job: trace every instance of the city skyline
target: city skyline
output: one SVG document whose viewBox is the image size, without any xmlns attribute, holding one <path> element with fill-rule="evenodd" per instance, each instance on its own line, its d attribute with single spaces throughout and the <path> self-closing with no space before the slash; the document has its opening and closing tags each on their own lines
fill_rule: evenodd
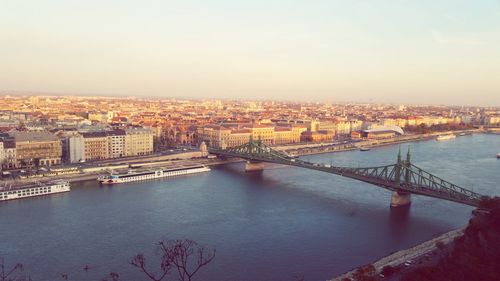
<svg viewBox="0 0 500 281">
<path fill-rule="evenodd" d="M 66 93 L 40 92 L 18 91 L 6 91 L 0 92 L 0 96 L 7 98 L 56 98 L 96 99 L 109 100 L 131 100 L 160 102 L 175 101 L 204 102 L 202 101 L 243 102 L 248 102 L 263 103 L 272 102 L 290 104 L 317 105 L 375 105 L 405 106 L 428 107 L 464 108 L 473 108 L 496 109 L 500 107 L 492 104 L 486 105 L 465 104 L 447 103 L 434 103 L 430 102 L 412 103 L 386 102 L 364 101 L 342 100 L 335 101 L 323 100 L 312 100 L 265 98 L 234 98 L 230 97 L 222 98 L 213 97 L 213 98 L 208 97 L 204 98 L 196 97 L 166 96 L 117 95 L 78 94 Z"/>
<path fill-rule="evenodd" d="M 324 102 L 352 102 L 499 106 L 500 52 L 498 46 L 500 42 L 500 3 L 496 1 L 482 1 L 477 3 L 449 1 L 430 3 L 404 1 L 396 2 L 334 1 L 307 4 L 296 1 L 283 5 L 277 2 L 236 3 L 225 1 L 206 3 L 186 2 L 152 2 L 146 5 L 137 1 L 71 3 L 66 1 L 7 1 L 0 13 L 2 48 L 0 56 L 4 66 L 0 72 L 0 91 L 3 95 L 21 93 L 40 93 L 117 96 L 277 100 Z"/>
</svg>

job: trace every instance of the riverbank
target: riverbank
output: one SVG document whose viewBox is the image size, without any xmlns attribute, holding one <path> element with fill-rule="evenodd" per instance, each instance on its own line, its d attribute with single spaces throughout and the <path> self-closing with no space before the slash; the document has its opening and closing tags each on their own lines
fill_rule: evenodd
<svg viewBox="0 0 500 281">
<path fill-rule="evenodd" d="M 291 155 L 296 156 L 310 155 L 317 154 L 357 150 L 361 148 L 371 148 L 389 145 L 393 145 L 411 142 L 431 140 L 444 133 L 443 132 L 438 132 L 434 133 L 402 136 L 388 139 L 372 140 L 365 140 L 356 142 L 335 144 L 334 143 L 311 146 L 304 145 L 303 147 L 297 146 L 290 148 L 288 146 L 274 147 L 278 150 L 283 151 Z M 483 131 L 476 129 L 472 129 L 470 130 L 464 130 L 449 132 L 445 132 L 445 133 L 462 134 L 460 133 L 468 134 L 483 133 Z"/>
<path fill-rule="evenodd" d="M 411 269 L 417 266 L 421 266 L 425 258 L 425 261 L 429 262 L 430 258 L 437 255 L 439 250 L 444 248 L 448 248 L 455 238 L 463 235 L 464 229 L 466 228 L 460 228 L 443 234 L 433 239 L 424 242 L 408 249 L 399 251 L 384 257 L 372 263 L 377 275 L 381 274 L 383 268 L 389 266 L 395 269 L 400 274 L 409 269 Z M 329 280 L 332 281 L 338 281 L 353 280 L 352 278 L 357 269 L 357 268 Z M 391 277 L 383 280 L 390 280 L 394 278 L 394 276 Z"/>
<path fill-rule="evenodd" d="M 40 178 L 33 178 L 10 180 L 2 180 L 1 182 L 6 185 L 12 184 L 13 185 L 17 185 L 40 180 L 44 181 L 59 180 L 66 180 L 72 183 L 77 182 L 93 180 L 96 180 L 99 176 L 106 175 L 112 170 L 116 172 L 127 172 L 130 164 L 124 164 L 120 163 L 118 164 L 113 164 L 84 169 L 79 173 L 65 174 L 63 175 L 47 176 Z M 240 159 L 229 159 L 225 160 L 219 159 L 208 159 L 204 158 L 202 159 L 190 159 L 180 160 L 162 161 L 154 162 L 150 161 L 146 162 L 139 162 L 135 161 L 133 164 L 135 168 L 155 168 L 170 169 L 185 168 L 200 165 L 213 166 L 244 161 Z"/>
<path fill-rule="evenodd" d="M 135 168 L 141 167 L 146 168 L 160 167 L 166 169 L 188 167 L 196 165 L 203 165 L 210 166 L 226 164 L 245 161 L 241 159 L 214 159 L 202 158 L 201 152 L 185 152 L 177 154 L 154 156 L 146 156 L 141 158 L 105 160 L 91 164 L 87 163 L 79 169 L 80 173 L 60 174 L 35 178 L 3 180 L 0 182 L 4 184 L 17 184 L 41 180 L 56 180 L 60 179 L 72 182 L 95 180 L 102 175 L 108 174 L 110 170 L 121 172 L 126 172 L 130 167 Z M 443 132 L 420 135 L 412 135 L 380 140 L 368 140 L 345 143 L 325 143 L 301 144 L 282 146 L 274 146 L 273 148 L 277 150 L 282 151 L 292 156 L 300 156 L 356 150 L 363 148 L 372 148 L 382 146 L 435 139 L 435 138 Z M 458 131 L 451 132 L 457 134 L 464 133 L 471 134 L 484 132 L 478 129 Z"/>
</svg>

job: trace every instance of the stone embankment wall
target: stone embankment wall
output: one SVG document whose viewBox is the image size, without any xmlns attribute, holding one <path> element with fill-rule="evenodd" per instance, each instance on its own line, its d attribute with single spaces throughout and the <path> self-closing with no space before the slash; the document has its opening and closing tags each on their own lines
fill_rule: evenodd
<svg viewBox="0 0 500 281">
<path fill-rule="evenodd" d="M 463 235 L 464 228 L 454 230 L 441 235 L 435 238 L 422 243 L 411 248 L 399 251 L 375 261 L 373 264 L 377 272 L 381 272 L 382 268 L 386 266 L 390 266 L 395 267 L 403 263 L 408 260 L 413 260 L 430 252 L 436 249 L 436 243 L 441 242 L 446 245 L 454 240 L 454 238 Z M 329 281 L 339 281 L 351 278 L 356 269 L 353 270 L 332 279 Z"/>
</svg>

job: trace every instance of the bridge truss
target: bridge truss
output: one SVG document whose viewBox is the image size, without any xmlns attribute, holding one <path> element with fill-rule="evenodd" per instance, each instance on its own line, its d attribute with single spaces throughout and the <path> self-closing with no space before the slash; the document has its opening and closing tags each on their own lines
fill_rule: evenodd
<svg viewBox="0 0 500 281">
<path fill-rule="evenodd" d="M 250 142 L 240 146 L 225 149 L 213 148 L 209 147 L 208 151 L 213 154 L 225 157 L 236 157 L 255 162 L 266 162 L 299 167 L 326 172 L 350 178 L 368 183 L 393 191 L 404 194 L 405 193 L 417 194 L 451 201 L 473 206 L 478 206 L 480 201 L 487 197 L 470 190 L 456 185 L 432 174 L 412 164 L 410 160 L 410 155 L 409 150 L 405 160 L 401 160 L 401 154 L 399 153 L 395 164 L 382 166 L 357 168 L 351 167 L 342 167 L 318 163 L 313 163 L 295 158 L 285 153 L 275 150 L 258 140 Z"/>
</svg>

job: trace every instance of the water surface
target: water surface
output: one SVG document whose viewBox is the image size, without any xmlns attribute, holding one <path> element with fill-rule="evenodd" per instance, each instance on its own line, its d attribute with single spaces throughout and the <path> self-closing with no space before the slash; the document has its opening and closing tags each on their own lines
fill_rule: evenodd
<svg viewBox="0 0 500 281">
<path fill-rule="evenodd" d="M 467 224 L 472 207 L 414 195 L 411 208 L 395 211 L 389 208 L 390 192 L 371 185 L 334 175 L 305 169 L 268 164 L 263 174 L 247 174 L 243 172 L 243 163 L 218 167 L 207 173 L 162 180 L 101 187 L 94 181 L 74 184 L 70 193 L 0 203 L 0 253 L 9 263 L 22 262 L 34 280 L 58 280 L 62 272 L 69 272 L 73 280 L 100 280 L 107 272 L 116 271 L 126 280 L 145 280 L 127 263 L 134 254 L 143 252 L 154 258 L 154 243 L 162 239 L 189 238 L 216 248 L 216 258 L 199 276 L 198 280 L 295 280 L 294 276 L 302 275 L 308 280 L 325 280 L 357 266 L 424 241 Z M 475 192 L 500 195 L 500 162 L 494 155 L 500 152 L 500 137 L 493 135 L 474 135 L 441 142 L 431 141 L 411 143 L 412 159 L 416 165 L 461 186 L 473 188 Z M 370 166 L 394 163 L 399 146 L 378 147 L 368 152 L 352 151 L 302 157 L 308 160 L 346 166 Z M 87 273 L 82 269 L 85 265 L 91 266 Z M 406 153 L 406 144 L 400 147 Z"/>
</svg>

